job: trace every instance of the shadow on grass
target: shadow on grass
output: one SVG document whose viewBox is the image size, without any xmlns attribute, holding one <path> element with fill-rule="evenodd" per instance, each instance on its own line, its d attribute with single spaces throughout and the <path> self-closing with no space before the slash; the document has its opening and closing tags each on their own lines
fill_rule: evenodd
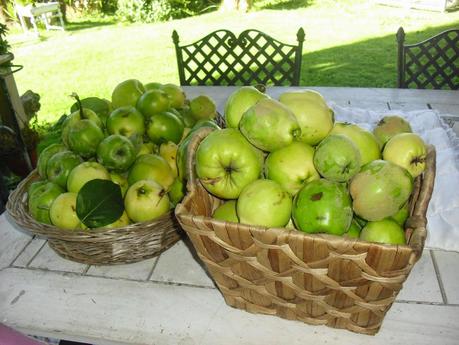
<svg viewBox="0 0 459 345">
<path fill-rule="evenodd" d="M 256 8 L 260 10 L 262 9 L 281 10 L 291 10 L 301 8 L 305 8 L 313 4 L 314 0 L 268 0 L 258 3 L 260 4 L 256 4 Z"/>
<path fill-rule="evenodd" d="M 65 30 L 68 31 L 72 32 L 77 31 L 94 28 L 99 27 L 108 26 L 116 24 L 116 21 L 113 19 L 110 19 L 106 20 L 87 20 L 75 22 L 67 22 Z"/>
<path fill-rule="evenodd" d="M 370 39 L 346 45 L 339 46 L 303 54 L 300 85 L 311 86 L 338 86 L 361 87 L 387 87 L 392 88 L 397 87 L 397 43 L 395 33 L 389 35 Z M 413 44 L 424 40 L 445 30 L 458 27 L 458 23 L 434 27 L 418 31 L 406 32 L 406 44 Z M 307 40 L 304 45 L 307 50 Z"/>
</svg>

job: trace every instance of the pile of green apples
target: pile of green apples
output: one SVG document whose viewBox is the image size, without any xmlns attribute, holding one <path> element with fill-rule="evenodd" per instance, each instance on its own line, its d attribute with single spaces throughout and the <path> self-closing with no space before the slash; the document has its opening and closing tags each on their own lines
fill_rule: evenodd
<svg viewBox="0 0 459 345">
<path fill-rule="evenodd" d="M 308 233 L 324 233 L 390 244 L 405 244 L 404 224 L 409 214 L 409 199 L 413 189 L 413 179 L 425 170 L 426 145 L 418 135 L 412 132 L 410 124 L 398 115 L 384 116 L 371 132 L 354 124 L 335 122 L 334 114 L 320 93 L 308 89 L 284 93 L 274 99 L 252 87 L 240 87 L 229 97 L 225 106 L 225 117 L 227 128 L 211 132 L 200 144 L 196 152 L 196 174 L 207 191 L 225 201 L 213 212 L 213 217 L 220 220 L 269 227 L 280 227 L 291 228 Z"/>
<path fill-rule="evenodd" d="M 113 90 L 110 101 L 93 97 L 82 99 L 75 95 L 76 102 L 71 106 L 71 114 L 63 121 L 61 141 L 45 148 L 39 156 L 37 169 L 40 179 L 29 186 L 28 193 L 29 214 L 36 220 L 42 223 L 51 224 L 63 229 L 84 229 L 94 227 L 116 228 L 139 222 L 151 221 L 170 211 L 182 199 L 184 192 L 183 168 L 180 179 L 177 164 L 178 146 L 198 128 L 204 126 L 219 127 L 215 124 L 216 108 L 213 100 L 204 95 L 188 100 L 182 88 L 173 84 L 148 83 L 144 85 L 136 79 L 129 79 L 118 84 Z M 104 214 L 119 206 L 107 203 L 104 193 L 111 194 L 110 186 L 119 191 L 122 215 L 110 221 Z M 84 200 L 89 200 L 91 205 L 104 202 L 105 210 L 99 210 L 100 216 L 95 222 L 85 221 L 81 215 L 86 206 Z M 87 184 L 95 180 L 111 181 L 108 191 L 98 192 L 97 184 Z M 86 192 L 86 199 L 81 195 Z"/>
</svg>

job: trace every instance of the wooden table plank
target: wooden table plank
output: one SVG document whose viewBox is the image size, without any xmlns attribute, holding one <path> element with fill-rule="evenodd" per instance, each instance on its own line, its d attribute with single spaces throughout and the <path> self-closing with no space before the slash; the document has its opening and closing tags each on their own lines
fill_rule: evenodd
<svg viewBox="0 0 459 345">
<path fill-rule="evenodd" d="M 344 330 L 336 330 L 321 326 L 310 326 L 300 322 L 284 320 L 273 316 L 255 315 L 226 306 L 220 293 L 214 289 L 169 285 L 90 277 L 71 274 L 63 275 L 53 272 L 9 268 L 0 272 L 0 320 L 9 325 L 31 333 L 45 333 L 59 337 L 63 334 L 74 340 L 93 339 L 95 343 L 114 341 L 129 344 L 193 344 L 206 345 L 235 344 L 282 344 L 303 345 L 306 339 L 314 339 L 315 343 L 364 345 L 411 344 L 427 345 L 436 344 L 457 344 L 459 330 L 456 323 L 459 318 L 459 307 L 418 304 L 396 303 L 389 312 L 379 334 L 373 337 L 355 334 Z"/>
<path fill-rule="evenodd" d="M 0 217 L 0 270 L 3 268 L 8 267 L 12 262 L 22 251 L 32 239 L 31 235 L 13 226 L 12 221 L 6 217 L 6 213 L 3 213 Z"/>
</svg>

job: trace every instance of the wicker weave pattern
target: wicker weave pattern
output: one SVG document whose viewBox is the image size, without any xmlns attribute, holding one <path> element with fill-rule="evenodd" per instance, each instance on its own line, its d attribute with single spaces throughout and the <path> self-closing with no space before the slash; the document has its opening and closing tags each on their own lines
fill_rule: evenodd
<svg viewBox="0 0 459 345">
<path fill-rule="evenodd" d="M 153 221 L 133 224 L 125 227 L 110 229 L 98 229 L 74 231 L 63 230 L 54 226 L 36 222 L 28 213 L 27 192 L 29 184 L 38 179 L 38 175 L 35 169 L 30 175 L 19 184 L 15 191 L 11 193 L 6 208 L 10 215 L 19 226 L 30 231 L 34 234 L 47 237 L 50 245 L 61 257 L 86 264 L 98 265 L 131 263 L 146 259 L 157 255 L 174 244 L 180 239 L 179 227 L 172 211 Z"/>
<path fill-rule="evenodd" d="M 435 171 L 435 155 L 432 149 L 429 155 L 429 168 L 423 180 L 418 179 L 413 193 L 410 227 L 407 232 L 409 246 L 393 246 L 371 243 L 323 234 L 308 235 L 295 230 L 257 227 L 214 220 L 210 216 L 222 201 L 210 195 L 192 175 L 188 186 L 189 192 L 183 203 L 176 208 L 176 215 L 181 225 L 191 239 L 196 251 L 220 289 L 228 305 L 251 312 L 275 315 L 283 318 L 297 320 L 316 325 L 326 325 L 337 328 L 344 328 L 358 333 L 375 334 L 380 327 L 385 314 L 392 304 L 413 266 L 421 255 L 426 233 L 425 228 L 426 224 L 425 213 L 432 190 Z"/>
</svg>

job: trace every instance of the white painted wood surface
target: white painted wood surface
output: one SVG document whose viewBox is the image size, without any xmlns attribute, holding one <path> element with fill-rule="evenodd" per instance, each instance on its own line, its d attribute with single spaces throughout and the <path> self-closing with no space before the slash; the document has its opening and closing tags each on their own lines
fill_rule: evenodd
<svg viewBox="0 0 459 345">
<path fill-rule="evenodd" d="M 459 255 L 455 253 L 426 250 L 409 277 L 395 303 L 387 315 L 380 332 L 374 337 L 355 334 L 347 331 L 311 326 L 270 316 L 254 315 L 228 307 L 201 265 L 196 259 L 193 248 L 181 241 L 159 257 L 130 265 L 110 266 L 87 266 L 62 259 L 50 249 L 45 239 L 35 238 L 15 227 L 3 214 L 0 218 L 0 321 L 26 333 L 98 344 L 246 344 L 338 344 L 342 345 L 403 344 L 457 344 L 459 337 L 457 322 L 459 318 L 459 283 L 455 269 L 459 264 Z M 405 110 L 432 108 L 459 120 L 459 99 L 457 91 L 431 91 L 384 89 L 316 88 L 329 100 L 338 104 L 384 111 L 400 105 Z M 227 96 L 236 88 L 224 87 L 186 87 L 188 99 L 201 94 L 208 94 L 215 100 L 222 114 Z M 272 88 L 267 91 L 274 97 L 285 91 L 285 88 Z"/>
</svg>

